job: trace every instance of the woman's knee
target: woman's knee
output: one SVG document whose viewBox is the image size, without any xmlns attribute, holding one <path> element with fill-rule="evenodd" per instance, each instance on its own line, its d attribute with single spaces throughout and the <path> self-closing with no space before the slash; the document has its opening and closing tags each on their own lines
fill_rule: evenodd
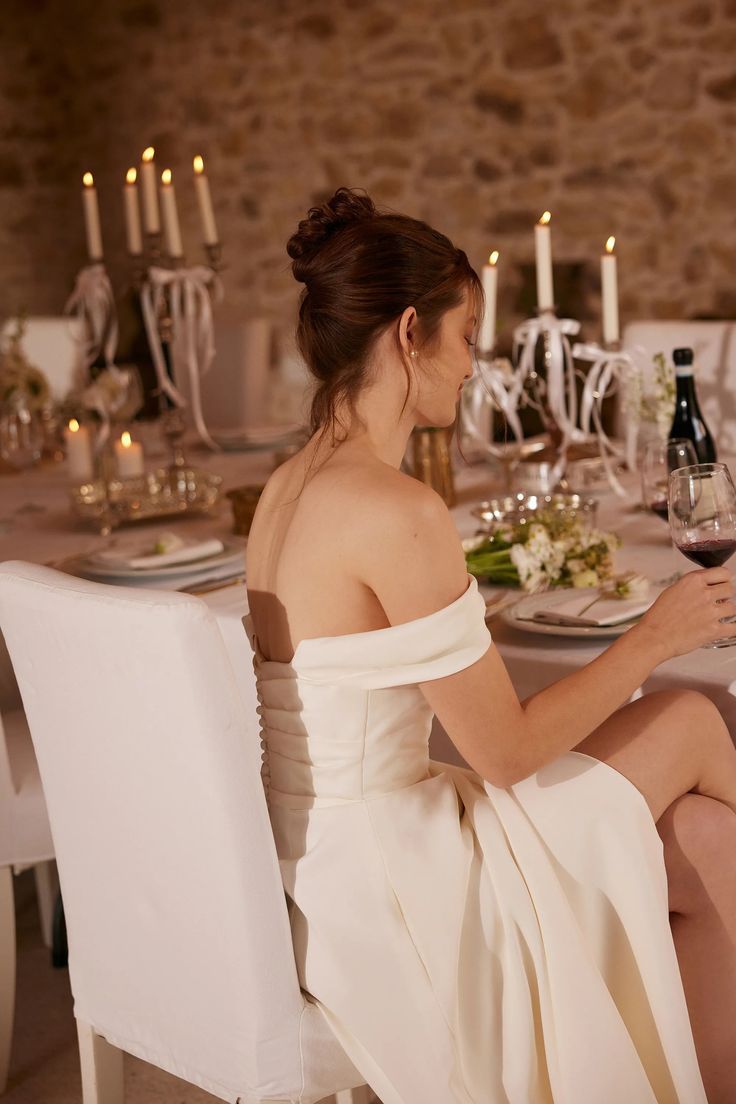
<svg viewBox="0 0 736 1104">
<path fill-rule="evenodd" d="M 736 850 L 736 814 L 722 802 L 700 794 L 688 793 L 674 801 L 659 820 L 657 827 L 663 842 L 665 863 L 668 881 L 670 911 L 688 914 L 698 912 L 712 903 L 712 888 L 715 881 L 719 881 L 733 868 L 729 858 Z M 732 876 L 736 879 L 736 870 Z"/>
</svg>

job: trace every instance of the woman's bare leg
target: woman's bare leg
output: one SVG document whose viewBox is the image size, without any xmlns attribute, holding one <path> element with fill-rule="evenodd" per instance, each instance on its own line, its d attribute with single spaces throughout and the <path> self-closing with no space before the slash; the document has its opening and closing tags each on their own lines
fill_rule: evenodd
<svg viewBox="0 0 736 1104">
<path fill-rule="evenodd" d="M 736 817 L 722 802 L 695 794 L 687 794 L 674 802 L 661 817 L 657 827 L 663 840 L 670 896 L 670 921 L 703 1079 L 710 1104 L 731 1104 L 736 1090 Z"/>
<path fill-rule="evenodd" d="M 736 751 L 721 716 L 709 700 L 696 693 L 680 691 L 648 695 L 622 708 L 576 748 L 615 767 L 641 791 L 649 805 L 663 843 L 669 890 L 671 925 L 701 1071 L 710 1104 L 731 1104 L 736 1083 Z"/>
</svg>

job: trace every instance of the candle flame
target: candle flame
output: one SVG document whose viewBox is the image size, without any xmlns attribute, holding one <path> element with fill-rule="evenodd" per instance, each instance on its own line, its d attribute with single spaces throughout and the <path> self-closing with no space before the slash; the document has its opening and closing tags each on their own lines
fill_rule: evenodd
<svg viewBox="0 0 736 1104">
<path fill-rule="evenodd" d="M 551 219 L 551 214 L 547 209 L 541 216 L 539 220 L 539 225 L 548 225 Z"/>
<path fill-rule="evenodd" d="M 193 168 L 195 173 L 200 174 L 204 173 L 204 161 L 201 155 L 196 155 L 193 160 Z"/>
<path fill-rule="evenodd" d="M 129 184 L 135 184 L 137 177 L 137 171 L 133 166 L 127 170 L 126 177 L 126 182 Z"/>
<path fill-rule="evenodd" d="M 93 174 L 90 172 L 85 172 L 82 179 L 84 187 L 93 187 L 94 181 Z"/>
<path fill-rule="evenodd" d="M 148 147 L 143 151 L 142 158 L 143 162 L 151 162 L 154 158 L 155 151 L 153 147 Z"/>
<path fill-rule="evenodd" d="M 75 433 L 79 431 L 80 427 L 78 422 L 74 417 L 68 422 L 68 427 L 70 432 Z"/>
<path fill-rule="evenodd" d="M 162 184 L 166 186 L 171 185 L 172 179 L 172 173 L 170 169 L 164 169 L 161 175 Z"/>
<path fill-rule="evenodd" d="M 128 448 L 132 445 L 132 440 L 130 432 L 124 431 L 121 435 L 121 444 L 124 448 Z"/>
<path fill-rule="evenodd" d="M 608 254 L 614 253 L 615 241 L 615 236 L 612 235 L 607 239 L 605 247 Z"/>
<path fill-rule="evenodd" d="M 496 266 L 499 258 L 499 251 L 495 250 L 490 253 L 489 259 L 489 264 L 492 266 Z"/>
</svg>

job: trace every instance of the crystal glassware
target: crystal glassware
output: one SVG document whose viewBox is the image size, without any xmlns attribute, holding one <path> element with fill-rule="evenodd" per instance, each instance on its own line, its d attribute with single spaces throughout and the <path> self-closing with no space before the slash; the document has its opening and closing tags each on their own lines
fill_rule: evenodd
<svg viewBox="0 0 736 1104">
<path fill-rule="evenodd" d="M 668 520 L 668 485 L 670 472 L 676 469 L 697 465 L 697 457 L 691 441 L 683 438 L 663 441 L 659 439 L 647 443 L 641 462 L 642 500 L 644 507 L 654 513 L 664 521 Z"/>
<path fill-rule="evenodd" d="M 723 565 L 736 551 L 736 491 L 729 470 L 723 463 L 691 465 L 674 470 L 669 477 L 669 523 L 674 544 L 686 557 L 704 569 Z M 736 645 L 736 638 L 725 637 L 713 641 L 705 647 L 718 648 Z M 736 617 L 724 617 L 723 623 L 734 621 Z"/>
</svg>

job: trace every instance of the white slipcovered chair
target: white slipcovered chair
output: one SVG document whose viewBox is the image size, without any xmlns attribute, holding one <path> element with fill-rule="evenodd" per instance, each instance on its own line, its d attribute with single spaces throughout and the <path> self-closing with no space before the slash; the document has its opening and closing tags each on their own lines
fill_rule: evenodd
<svg viewBox="0 0 736 1104">
<path fill-rule="evenodd" d="M 63 316 L 57 317 L 34 316 L 24 320 L 24 331 L 21 346 L 31 364 L 40 369 L 47 378 L 53 400 L 62 400 L 74 389 L 84 383 L 86 379 L 83 354 L 84 325 L 79 318 Z M 2 330 L 2 343 L 6 343 L 17 327 L 17 319 L 12 318 L 5 321 Z"/>
<path fill-rule="evenodd" d="M 15 1003 L 16 948 L 13 875 L 28 867 L 34 868 L 42 931 L 45 944 L 51 947 L 53 911 L 57 889 L 53 846 L 46 808 L 28 726 L 22 708 L 4 711 L 0 719 L 0 1095 L 5 1090 L 10 1059 Z"/>
<path fill-rule="evenodd" d="M 653 356 L 663 352 L 670 363 L 674 347 L 692 347 L 695 355 L 697 392 L 704 416 L 721 452 L 730 455 L 736 454 L 736 325 L 730 321 L 667 321 L 653 320 L 628 323 L 623 332 L 622 343 L 627 351 L 632 354 L 648 379 L 653 373 Z M 618 434 L 623 437 L 623 411 L 619 411 Z"/>
<path fill-rule="evenodd" d="M 284 894 L 261 781 L 256 719 L 247 716 L 218 626 L 202 600 L 176 593 L 124 589 L 81 581 L 44 567 L 10 562 L 0 565 L 0 621 L 20 687 L 38 759 L 54 835 L 68 930 L 70 976 L 79 1035 L 84 1104 L 121 1104 L 123 1050 L 175 1074 L 234 1104 L 286 1101 L 310 1104 L 338 1091 L 340 1101 L 368 1099 L 363 1080 L 336 1041 L 321 1012 L 299 990 Z"/>
</svg>

